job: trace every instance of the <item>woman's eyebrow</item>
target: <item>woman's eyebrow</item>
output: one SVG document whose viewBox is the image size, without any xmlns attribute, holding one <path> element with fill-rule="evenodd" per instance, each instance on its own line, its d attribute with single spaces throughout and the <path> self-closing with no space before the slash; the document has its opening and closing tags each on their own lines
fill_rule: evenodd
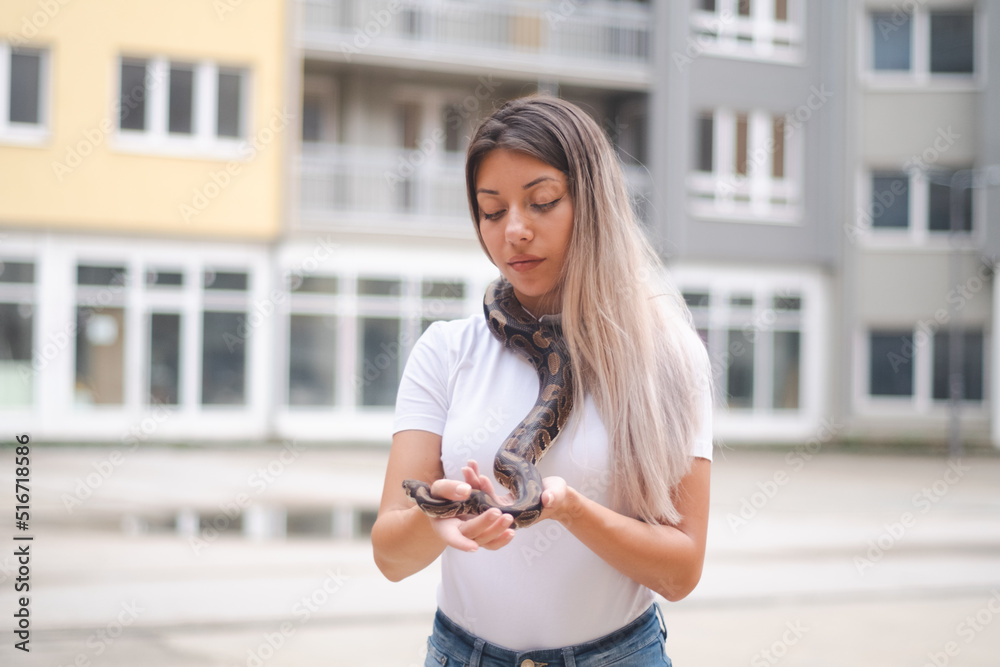
<svg viewBox="0 0 1000 667">
<path fill-rule="evenodd" d="M 544 181 L 550 180 L 555 181 L 554 177 L 543 175 L 522 186 L 522 189 L 526 190 Z M 498 191 L 485 188 L 478 188 L 475 192 L 478 194 L 500 195 Z"/>
</svg>

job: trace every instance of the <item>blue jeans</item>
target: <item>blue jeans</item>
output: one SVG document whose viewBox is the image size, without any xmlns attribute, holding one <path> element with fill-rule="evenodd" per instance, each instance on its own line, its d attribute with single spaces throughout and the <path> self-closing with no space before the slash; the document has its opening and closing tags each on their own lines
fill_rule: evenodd
<svg viewBox="0 0 1000 667">
<path fill-rule="evenodd" d="M 438 610 L 436 614 L 432 634 L 428 641 L 428 651 L 424 667 L 541 667 L 631 667 L 672 666 L 665 652 L 666 628 L 662 626 L 659 608 L 654 604 L 633 622 L 599 639 L 565 648 L 517 652 L 490 643 L 464 630 Z"/>
</svg>

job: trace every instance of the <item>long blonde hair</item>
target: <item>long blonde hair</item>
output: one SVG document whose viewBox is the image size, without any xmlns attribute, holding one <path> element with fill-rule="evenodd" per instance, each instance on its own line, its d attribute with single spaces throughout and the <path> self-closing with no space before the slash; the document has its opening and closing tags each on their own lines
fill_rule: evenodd
<svg viewBox="0 0 1000 667">
<path fill-rule="evenodd" d="M 466 184 L 471 213 L 482 248 L 489 254 L 479 228 L 480 213 L 475 192 L 478 167 L 489 152 L 498 148 L 525 153 L 565 173 L 574 210 L 573 228 L 560 282 L 562 326 L 575 368 L 574 393 L 579 406 L 586 391 L 591 393 L 608 433 L 611 452 L 611 498 L 616 507 L 647 522 L 679 523 L 681 517 L 675 506 L 674 489 L 690 467 L 692 442 L 698 432 L 703 391 L 711 391 L 707 354 L 691 323 L 691 315 L 678 291 L 666 279 L 659 260 L 635 219 L 618 159 L 609 141 L 594 120 L 575 105 L 551 96 L 531 96 L 510 101 L 482 122 L 470 142 L 466 163 Z"/>
</svg>

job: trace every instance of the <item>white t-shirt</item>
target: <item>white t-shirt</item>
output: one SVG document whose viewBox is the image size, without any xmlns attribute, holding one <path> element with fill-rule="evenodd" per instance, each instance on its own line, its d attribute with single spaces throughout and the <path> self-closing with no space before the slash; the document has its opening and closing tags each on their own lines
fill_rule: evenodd
<svg viewBox="0 0 1000 667">
<path fill-rule="evenodd" d="M 490 642 L 517 651 L 562 647 L 599 638 L 633 621 L 653 602 L 653 592 L 611 567 L 554 520 L 545 520 L 517 530 L 511 543 L 496 551 L 484 549 L 469 553 L 447 547 L 442 556 L 442 579 L 438 594 L 438 607 L 454 622 Z M 499 446 L 537 401 L 539 382 L 535 369 L 500 343 L 489 330 L 482 314 L 461 320 L 433 323 L 412 348 L 397 395 L 394 432 L 415 429 L 442 435 L 442 465 L 447 478 L 462 479 L 461 467 L 474 458 L 482 472 L 491 478 L 499 493 L 504 490 L 493 478 L 493 461 Z M 561 475 L 572 488 L 608 507 L 609 458 L 607 432 L 589 394 L 582 405 L 577 405 L 559 437 L 537 465 L 542 476 Z M 701 431 L 692 446 L 692 456 L 712 459 L 711 397 L 705 396 Z"/>
</svg>

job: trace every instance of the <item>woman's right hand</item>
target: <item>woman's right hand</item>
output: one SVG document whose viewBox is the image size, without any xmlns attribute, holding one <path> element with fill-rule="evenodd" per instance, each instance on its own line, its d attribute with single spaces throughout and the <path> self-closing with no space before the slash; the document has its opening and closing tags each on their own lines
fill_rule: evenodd
<svg viewBox="0 0 1000 667">
<path fill-rule="evenodd" d="M 432 530 L 448 545 L 465 552 L 475 552 L 481 547 L 492 550 L 500 549 L 510 543 L 514 535 L 514 531 L 511 527 L 513 517 L 494 508 L 479 515 L 466 517 L 430 518 Z M 487 478 L 478 474 L 478 470 L 467 466 L 463 470 L 466 482 L 448 479 L 439 479 L 432 484 L 431 493 L 436 497 L 459 501 L 467 499 L 474 488 L 493 495 L 492 487 Z"/>
</svg>

